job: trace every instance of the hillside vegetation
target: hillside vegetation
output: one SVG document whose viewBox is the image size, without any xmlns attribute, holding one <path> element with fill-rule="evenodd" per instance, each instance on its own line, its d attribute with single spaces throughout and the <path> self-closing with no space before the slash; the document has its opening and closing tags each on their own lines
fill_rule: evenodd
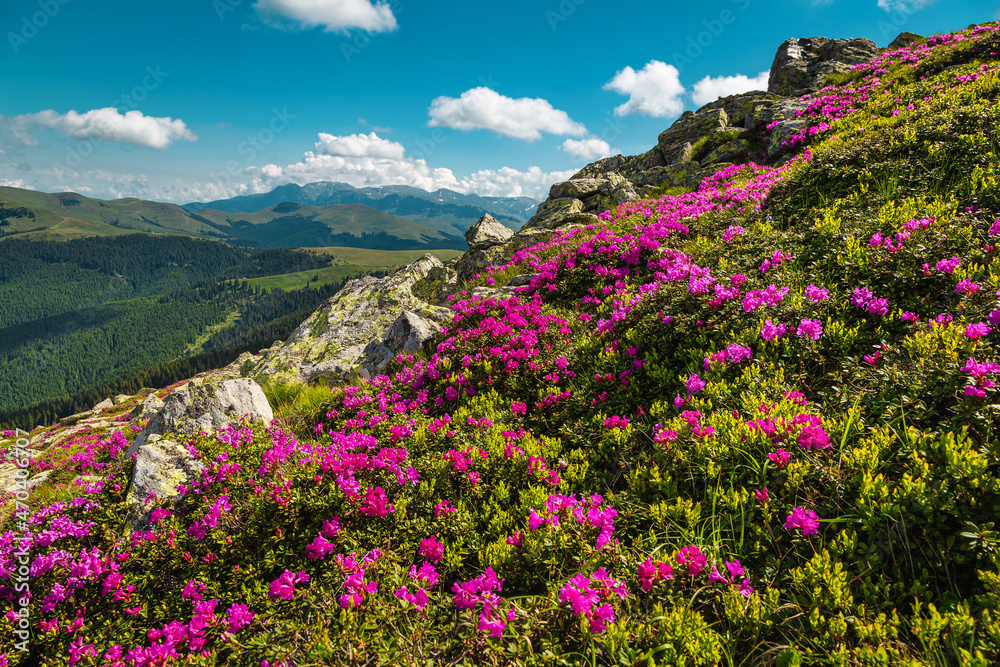
<svg viewBox="0 0 1000 667">
<path fill-rule="evenodd" d="M 137 234 L 117 237 L 94 237 L 61 242 L 10 240 L 0 243 L 0 423 L 28 428 L 77 412 L 118 393 L 131 393 L 145 386 L 139 379 L 144 374 L 171 383 L 197 372 L 226 364 L 242 351 L 256 351 L 291 333 L 302 319 L 351 278 L 377 271 L 363 266 L 338 266 L 327 280 L 312 284 L 309 290 L 298 284 L 278 285 L 285 291 L 268 294 L 253 281 L 294 270 L 326 272 L 330 258 L 317 254 L 285 250 L 252 252 L 225 244 L 181 237 L 164 237 Z"/>
<path fill-rule="evenodd" d="M 727 166 L 691 192 L 628 203 L 602 215 L 600 223 L 562 231 L 478 276 L 474 286 L 488 289 L 452 299 L 453 320 L 426 354 L 398 358 L 388 375 L 341 385 L 269 388 L 279 419 L 269 426 L 247 424 L 184 441 L 204 467 L 173 504 L 149 497 L 154 523 L 137 532 L 128 530 L 126 494 L 134 463 L 122 454 L 142 424 L 124 425 L 133 402 L 121 405 L 122 429 L 83 433 L 50 448 L 60 429 L 34 431 L 30 472 L 55 471 L 18 504 L 11 494 L 0 549 L 1 596 L 15 607 L 16 549 L 30 546 L 30 654 L 17 651 L 14 631 L 0 635 L 0 653 L 10 665 L 767 665 L 996 665 L 1000 660 L 1000 460 L 997 339 L 1000 334 L 1000 203 L 997 199 L 1000 32 L 990 24 L 886 53 L 812 98 L 798 156 L 784 164 Z M 527 276 L 514 293 L 497 289 L 516 276 Z M 21 457 L 10 432 L 6 460 Z"/>
<path fill-rule="evenodd" d="M 273 248 L 345 246 L 379 250 L 408 250 L 428 248 L 465 249 L 464 241 L 449 223 L 430 225 L 380 211 L 361 203 L 350 203 L 317 207 L 285 202 L 251 213 L 229 213 L 208 209 L 191 212 L 177 205 L 130 198 L 111 201 L 93 199 L 74 193 L 49 194 L 0 186 L 0 240 L 62 240 L 96 236 L 112 236 L 140 233 L 159 235 L 179 235 L 224 240 L 237 244 Z"/>
</svg>

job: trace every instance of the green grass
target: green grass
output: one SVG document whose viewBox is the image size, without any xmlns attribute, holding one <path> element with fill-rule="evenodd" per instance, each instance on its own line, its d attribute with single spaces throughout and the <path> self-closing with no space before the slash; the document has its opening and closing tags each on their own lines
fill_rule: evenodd
<svg viewBox="0 0 1000 667">
<path fill-rule="evenodd" d="M 239 310 L 232 310 L 224 321 L 208 327 L 202 332 L 192 344 L 190 344 L 181 357 L 185 357 L 202 353 L 204 344 L 214 335 L 219 332 L 234 326 L 241 316 Z"/>
<path fill-rule="evenodd" d="M 342 247 L 325 247 L 321 248 L 308 248 L 303 250 L 331 255 L 337 261 L 372 268 L 389 268 L 407 265 L 417 260 L 428 252 L 444 262 L 449 261 L 462 255 L 462 251 L 450 249 L 404 250 L 392 251 Z"/>
<path fill-rule="evenodd" d="M 307 287 L 315 289 L 328 284 L 337 282 L 345 278 L 356 278 L 370 273 L 370 268 L 351 264 L 342 264 L 313 270 L 256 278 L 248 280 L 251 285 L 265 289 L 269 292 L 275 289 L 281 289 L 287 291 L 299 290 Z"/>
</svg>

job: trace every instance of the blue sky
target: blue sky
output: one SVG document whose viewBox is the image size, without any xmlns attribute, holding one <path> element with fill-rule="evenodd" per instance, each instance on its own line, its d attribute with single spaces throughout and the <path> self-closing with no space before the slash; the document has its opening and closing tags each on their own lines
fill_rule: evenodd
<svg viewBox="0 0 1000 667">
<path fill-rule="evenodd" d="M 5 0 L 0 15 L 0 184 L 49 191 L 72 190 L 105 199 L 130 196 L 182 203 L 269 190 L 281 184 L 334 180 L 358 185 L 406 184 L 490 195 L 543 197 L 550 185 L 604 154 L 645 152 L 680 113 L 718 95 L 762 87 L 777 47 L 789 36 L 868 37 L 883 47 L 903 29 L 926 35 L 997 19 L 1000 0 L 720 0 L 677 3 L 660 0 L 508 0 L 501 2 L 326 0 L 175 0 L 169 4 L 116 0 Z"/>
</svg>

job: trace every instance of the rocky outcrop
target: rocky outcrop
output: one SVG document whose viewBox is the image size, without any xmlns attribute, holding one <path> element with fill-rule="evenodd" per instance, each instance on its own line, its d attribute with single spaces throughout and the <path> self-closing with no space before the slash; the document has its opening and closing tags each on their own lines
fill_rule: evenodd
<svg viewBox="0 0 1000 667">
<path fill-rule="evenodd" d="M 591 224 L 598 221 L 596 215 L 613 207 L 639 198 L 633 183 L 616 171 L 610 170 L 602 174 L 597 174 L 592 169 L 591 174 L 575 177 L 569 181 L 555 184 L 550 188 L 549 199 L 540 206 L 536 213 L 521 230 L 552 229 Z"/>
<path fill-rule="evenodd" d="M 822 88 L 830 74 L 849 72 L 854 65 L 870 61 L 879 55 L 880 51 L 876 44 L 867 38 L 845 39 L 818 38 L 787 39 L 778 50 L 770 72 L 768 92 L 785 96 L 798 97 Z"/>
<path fill-rule="evenodd" d="M 287 341 L 278 343 L 264 353 L 251 372 L 262 383 L 290 381 L 308 382 L 320 378 L 337 379 L 357 373 L 364 376 L 371 373 L 363 364 L 369 344 L 383 339 L 403 312 L 407 311 L 433 322 L 442 322 L 450 316 L 450 310 L 430 304 L 413 293 L 414 285 L 435 272 L 442 273 L 445 267 L 435 256 L 426 253 L 420 260 L 384 278 L 365 277 L 348 282 L 343 289 L 325 303 L 293 332 Z"/>
<path fill-rule="evenodd" d="M 215 383 L 206 383 L 196 379 L 172 392 L 166 399 L 162 408 L 149 422 L 126 452 L 126 458 L 139 451 L 154 436 L 161 436 L 171 433 L 187 436 L 193 436 L 202 431 L 211 432 L 247 416 L 253 421 L 271 422 L 274 417 L 271 407 L 260 386 L 251 379 L 236 379 Z"/>
<path fill-rule="evenodd" d="M 197 477 L 204 466 L 186 448 L 177 442 L 154 435 L 138 450 L 126 497 L 128 508 L 128 519 L 133 530 L 143 530 L 148 524 L 152 508 L 150 500 L 161 501 L 175 498 L 178 494 L 176 485 L 185 484 Z"/>
<path fill-rule="evenodd" d="M 418 353 L 425 343 L 440 331 L 440 327 L 436 322 L 405 309 L 381 339 L 370 343 L 366 348 L 361 365 L 371 375 L 382 373 L 397 355 L 402 354 L 406 355 Z"/>
<path fill-rule="evenodd" d="M 887 51 L 891 51 L 910 46 L 915 42 L 925 42 L 926 38 L 915 33 L 904 31 L 899 34 L 886 48 Z"/>
<path fill-rule="evenodd" d="M 850 71 L 854 65 L 872 60 L 880 53 L 875 43 L 865 38 L 851 39 L 804 38 L 788 40 L 778 49 L 771 72 L 767 91 L 756 91 L 725 97 L 705 105 L 696 111 L 687 111 L 659 136 L 657 145 L 642 155 L 608 157 L 586 166 L 568 181 L 552 186 L 548 197 L 514 240 L 516 245 L 523 233 L 568 228 L 593 222 L 596 216 L 626 201 L 655 196 L 671 188 L 696 189 L 704 178 L 731 164 L 742 164 L 751 160 L 782 164 L 792 153 L 787 140 L 808 123 L 797 115 L 808 104 L 799 97 L 821 89 L 831 74 Z M 920 37 L 905 32 L 897 41 L 907 42 Z"/>
<path fill-rule="evenodd" d="M 129 417 L 130 423 L 134 424 L 141 420 L 147 420 L 152 418 L 164 407 L 164 401 L 155 394 L 150 394 L 138 405 L 129 413 Z"/>
<path fill-rule="evenodd" d="M 453 268 L 457 276 L 457 281 L 466 282 L 470 280 L 484 268 L 501 262 L 504 258 L 503 247 L 515 233 L 488 214 L 482 218 L 466 232 L 465 237 L 469 247 L 469 251 L 459 259 Z"/>
</svg>

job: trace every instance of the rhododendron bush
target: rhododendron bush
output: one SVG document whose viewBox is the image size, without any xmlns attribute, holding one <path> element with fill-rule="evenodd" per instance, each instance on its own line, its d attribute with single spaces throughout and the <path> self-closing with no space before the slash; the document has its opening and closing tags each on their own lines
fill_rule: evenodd
<svg viewBox="0 0 1000 667">
<path fill-rule="evenodd" d="M 331 387 L 321 408 L 267 425 L 242 424 L 184 441 L 203 466 L 173 501 L 147 497 L 150 523 L 132 531 L 125 501 L 133 461 L 122 456 L 138 429 L 92 434 L 32 458 L 29 471 L 68 470 L 24 511 L 8 493 L 0 542 L 0 599 L 19 610 L 15 581 L 24 566 L 30 575 L 30 655 L 16 650 L 18 615 L 7 612 L 0 665 L 191 665 L 432 664 L 997 664 L 1000 659 L 1000 538 L 995 525 L 1000 513 L 997 379 L 1000 374 L 1000 213 L 994 119 L 1000 116 L 996 30 L 988 26 L 890 52 L 807 100 L 808 127 L 788 140 L 803 150 L 785 164 L 726 166 L 692 192 L 625 204 L 602 215 L 600 224 L 562 230 L 477 277 L 473 289 L 528 275 L 515 289 L 465 291 L 451 298 L 452 319 L 425 354 L 398 358 L 385 375 Z M 34 450 L 59 434 L 57 428 L 33 432 Z M 15 434 L 4 434 L 5 456 L 15 457 Z"/>
</svg>

